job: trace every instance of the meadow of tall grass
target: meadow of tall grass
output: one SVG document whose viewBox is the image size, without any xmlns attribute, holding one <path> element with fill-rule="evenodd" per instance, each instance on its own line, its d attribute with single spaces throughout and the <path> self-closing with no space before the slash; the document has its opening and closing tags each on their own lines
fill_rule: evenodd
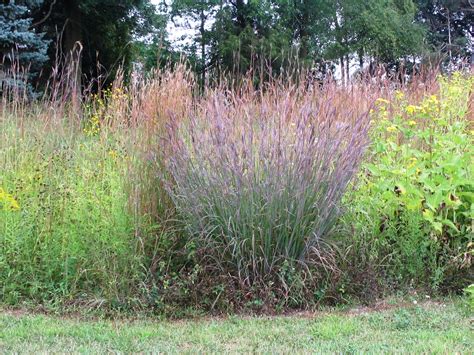
<svg viewBox="0 0 474 355">
<path fill-rule="evenodd" d="M 97 308 L 142 308 L 176 312 L 188 307 L 217 310 L 301 308 L 358 297 L 363 300 L 410 287 L 422 287 L 434 291 L 458 291 L 472 282 L 473 231 L 472 128 L 468 106 L 473 81 L 471 73 L 415 78 L 408 84 L 374 80 L 358 81 L 345 88 L 332 81 L 310 86 L 303 76 L 295 80 L 275 78 L 256 90 L 251 80 L 199 90 L 190 71 L 184 65 L 143 76 L 132 74 L 127 80 L 120 74 L 110 87 L 78 96 L 74 83 L 51 83 L 43 98 L 32 100 L 19 92 L 3 93 L 0 114 L 0 302 L 11 305 L 82 306 Z"/>
</svg>

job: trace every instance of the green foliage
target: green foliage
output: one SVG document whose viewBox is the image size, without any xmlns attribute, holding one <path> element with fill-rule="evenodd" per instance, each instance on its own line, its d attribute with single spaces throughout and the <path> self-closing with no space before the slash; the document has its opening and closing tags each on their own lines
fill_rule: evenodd
<svg viewBox="0 0 474 355">
<path fill-rule="evenodd" d="M 451 278 L 453 273 L 469 269 L 473 254 L 473 195 L 474 191 L 472 158 L 474 154 L 472 132 L 465 117 L 469 93 L 474 79 L 456 74 L 451 79 L 439 78 L 440 94 L 427 96 L 417 105 L 408 104 L 407 99 L 402 92 L 398 92 L 392 102 L 379 98 L 374 116 L 373 142 L 358 185 L 353 193 L 353 213 L 356 238 L 369 238 L 372 250 L 377 254 L 376 258 L 385 264 L 387 272 L 398 281 L 410 281 L 417 285 L 429 279 L 429 285 L 435 289 Z M 462 278 L 457 281 L 462 285 Z"/>
<path fill-rule="evenodd" d="M 20 134 L 13 118 L 11 123 L 2 123 L 2 141 L 0 145 L 0 159 L 3 163 L 0 184 L 12 194 L 1 193 L 0 198 L 10 203 L 11 208 L 0 209 L 0 299 L 7 304 L 17 304 L 25 300 L 64 302 L 71 299 L 94 298 L 108 302 L 124 302 L 143 278 L 144 255 L 138 252 L 140 248 L 139 240 L 135 237 L 135 224 L 132 214 L 127 211 L 126 178 L 126 159 L 123 146 L 119 141 L 100 141 L 98 136 L 73 137 L 72 132 L 65 133 L 45 132 L 39 127 L 30 127 L 27 135 Z"/>
<path fill-rule="evenodd" d="M 284 26 L 277 12 L 271 1 L 237 1 L 228 3 L 219 10 L 216 16 L 216 21 L 213 26 L 211 49 L 212 64 L 218 66 L 224 70 L 237 75 L 253 70 L 260 73 L 261 67 L 272 70 L 277 74 L 282 67 L 287 65 L 291 55 L 291 29 Z"/>
<path fill-rule="evenodd" d="M 468 0 L 416 0 L 418 6 L 417 21 L 422 21 L 430 27 L 426 37 L 427 42 L 431 46 L 433 51 L 441 53 L 450 60 L 455 59 L 459 59 L 474 54 L 472 48 L 472 33 L 473 35 L 472 23 L 474 23 L 474 14 L 472 1 Z"/>
<path fill-rule="evenodd" d="M 424 33 L 423 29 L 419 24 L 414 22 L 415 12 L 415 6 L 412 1 L 378 0 L 363 1 L 355 0 L 346 0 L 334 2 L 331 10 L 334 23 L 333 30 L 329 32 L 332 39 L 327 43 L 326 56 L 332 59 L 338 59 L 343 56 L 356 53 L 360 56 L 367 55 L 372 57 L 376 60 L 386 63 L 396 61 L 405 55 L 415 55 L 421 53 Z"/>
<path fill-rule="evenodd" d="M 76 0 L 61 1 L 49 0 L 6 1 L 0 8 L 0 56 L 7 54 L 15 47 L 23 65 L 31 65 L 31 73 L 58 74 L 45 64 L 47 58 L 51 64 L 67 59 L 73 49 L 82 48 L 81 69 L 77 74 L 77 79 L 86 77 L 95 85 L 92 78 L 105 77 L 105 81 L 111 81 L 120 65 L 127 71 L 138 61 L 147 69 L 157 66 L 162 67 L 169 61 L 176 63 L 184 53 L 199 75 L 202 90 L 206 80 L 220 80 L 222 72 L 238 75 L 252 70 L 258 80 L 268 80 L 267 71 L 277 74 L 295 66 L 314 66 L 315 61 L 324 73 L 337 62 L 347 67 L 356 56 L 362 66 L 365 59 L 399 69 L 401 63 L 415 66 L 429 54 L 434 56 L 449 55 L 450 63 L 454 65 L 472 54 L 472 23 L 474 14 L 470 0 L 297 0 L 187 0 L 159 1 L 156 6 L 149 0 L 124 0 L 120 1 Z M 177 49 L 167 38 L 167 26 L 170 21 L 196 31 L 188 45 Z M 47 54 L 48 40 L 52 43 Z"/>
<path fill-rule="evenodd" d="M 474 284 L 471 284 L 464 290 L 468 301 L 469 307 L 472 309 L 470 310 L 474 310 Z"/>
<path fill-rule="evenodd" d="M 71 51 L 81 48 L 81 72 L 91 80 L 104 76 L 105 81 L 109 82 L 113 80 L 117 70 L 120 66 L 126 71 L 130 71 L 134 53 L 133 41 L 144 42 L 164 37 L 166 22 L 162 14 L 157 13 L 155 6 L 148 0 L 124 0 L 120 1 L 108 0 L 103 1 L 93 0 L 80 1 L 76 0 L 63 1 L 45 0 L 40 8 L 33 12 L 34 21 L 38 23 L 36 27 L 46 34 L 46 38 L 50 39 L 53 43 L 48 53 L 50 62 L 58 65 L 63 64 L 63 60 L 68 58 Z M 44 67 L 45 72 L 50 74 L 50 67 Z M 58 38 L 58 31 L 62 31 L 60 36 Z"/>
</svg>

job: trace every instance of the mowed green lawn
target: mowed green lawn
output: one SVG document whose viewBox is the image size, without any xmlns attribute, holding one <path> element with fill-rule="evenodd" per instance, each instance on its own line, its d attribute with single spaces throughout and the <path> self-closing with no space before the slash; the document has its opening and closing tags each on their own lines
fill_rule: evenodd
<svg viewBox="0 0 474 355">
<path fill-rule="evenodd" d="M 136 320 L 82 320 L 77 318 L 36 315 L 5 310 L 0 313 L 0 353 L 67 352 L 272 352 L 388 352 L 472 353 L 474 347 L 474 333 L 471 315 L 464 304 L 428 302 L 420 305 L 391 306 L 384 310 L 361 310 L 322 312 L 311 314 L 275 317 L 238 317 L 176 321 L 160 321 L 149 318 Z"/>
</svg>

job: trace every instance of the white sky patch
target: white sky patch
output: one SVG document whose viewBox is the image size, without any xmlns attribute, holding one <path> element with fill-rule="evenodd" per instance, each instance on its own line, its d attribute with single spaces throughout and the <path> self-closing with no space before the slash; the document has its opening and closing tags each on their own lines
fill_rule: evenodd
<svg viewBox="0 0 474 355">
<path fill-rule="evenodd" d="M 186 47 L 189 47 L 195 44 L 195 40 L 199 33 L 199 22 L 195 21 L 189 16 L 182 16 L 176 17 L 172 20 L 168 21 L 167 26 L 167 38 L 173 48 L 182 50 Z M 214 21 L 210 18 L 206 23 L 206 30 L 210 30 Z M 152 4 L 158 5 L 164 1 L 162 0 L 151 0 Z M 170 7 L 173 0 L 165 0 L 166 4 Z"/>
<path fill-rule="evenodd" d="M 168 39 L 173 47 L 178 48 L 182 48 L 187 46 L 191 46 L 194 42 L 194 38 L 197 36 L 198 32 L 195 27 L 189 25 L 189 19 L 180 17 L 178 18 L 174 18 L 173 21 L 168 21 L 167 28 L 167 33 Z"/>
</svg>

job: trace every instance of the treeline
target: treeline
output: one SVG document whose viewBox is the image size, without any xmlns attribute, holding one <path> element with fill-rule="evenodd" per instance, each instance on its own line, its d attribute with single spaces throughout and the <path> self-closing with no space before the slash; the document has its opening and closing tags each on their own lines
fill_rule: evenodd
<svg viewBox="0 0 474 355">
<path fill-rule="evenodd" d="M 17 0 L 4 0 L 0 6 L 0 53 L 3 70 L 16 62 L 21 66 L 29 66 L 32 78 L 48 77 L 54 69 L 54 64 L 71 58 L 71 53 L 75 52 L 80 64 L 77 73 L 83 83 L 102 76 L 104 82 L 111 80 L 118 66 L 130 70 L 134 64 L 146 70 L 178 61 L 185 57 L 190 62 L 202 83 L 225 72 L 236 74 L 246 73 L 251 69 L 277 73 L 295 63 L 313 68 L 320 74 L 337 71 L 343 81 L 348 80 L 356 67 L 372 70 L 381 66 L 390 70 L 404 69 L 411 71 L 423 62 L 441 64 L 446 67 L 458 65 L 463 60 L 473 60 L 474 4 L 471 0 L 163 0 L 153 3 L 149 0 Z M 187 40 L 183 46 L 176 46 L 176 35 L 171 32 L 182 26 Z"/>
</svg>

